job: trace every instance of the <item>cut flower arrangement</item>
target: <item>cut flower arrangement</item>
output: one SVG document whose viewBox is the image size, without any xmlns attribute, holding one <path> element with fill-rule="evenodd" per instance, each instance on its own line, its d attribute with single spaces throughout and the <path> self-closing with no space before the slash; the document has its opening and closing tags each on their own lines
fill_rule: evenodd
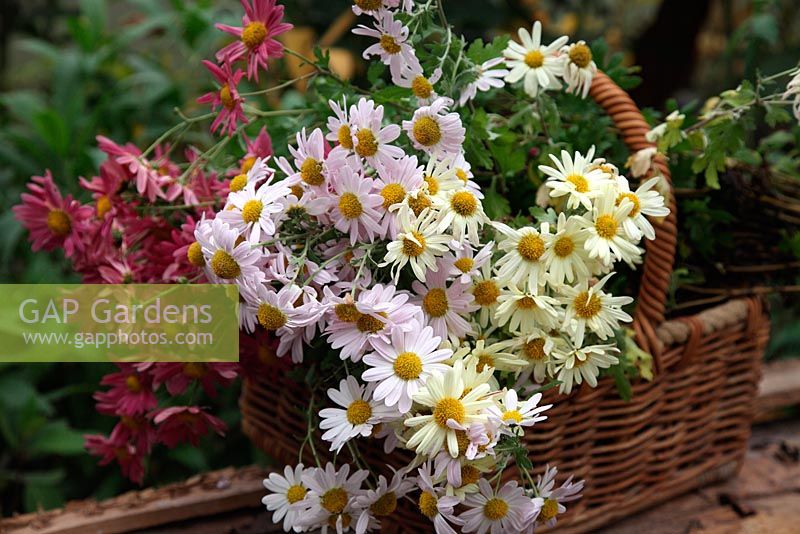
<svg viewBox="0 0 800 534">
<path fill-rule="evenodd" d="M 412 501 L 438 532 L 531 532 L 539 525 L 554 526 L 570 501 L 579 499 L 584 482 L 562 477 L 554 465 L 535 476 L 522 437 L 549 416 L 541 394 L 554 386 L 566 396 L 610 373 L 622 383 L 632 374 L 649 377 L 648 355 L 637 349 L 625 328 L 633 298 L 623 294 L 643 256 L 643 240 L 655 239 L 654 225 L 669 214 L 664 184 L 649 153 L 632 156 L 635 183 L 619 172 L 620 143 L 585 101 L 598 70 L 592 48 L 564 37 L 544 43 L 540 23 L 488 43 L 468 43 L 450 29 L 441 1 L 356 0 L 352 9 L 364 22 L 352 31 L 362 38 L 369 64 L 368 87 L 356 87 L 336 76 L 321 50 L 311 59 L 286 48 L 275 38 L 290 29 L 274 0 L 244 0 L 241 26 L 217 25 L 235 39 L 204 64 L 217 86 L 198 100 L 212 112 L 184 119 L 144 150 L 97 137 L 106 158 L 97 177 L 80 181 L 93 200 L 88 205 L 60 193 L 49 173 L 35 178 L 14 213 L 30 232 L 34 250 L 61 248 L 87 283 L 236 283 L 240 293 L 240 364 L 121 363 L 96 396 L 98 410 L 120 419 L 110 436 L 88 436 L 85 445 L 105 463 L 117 462 L 131 480 L 142 482 L 145 458 L 157 443 L 170 448 L 226 426 L 196 400 L 235 380 L 283 369 L 312 392 L 297 417 L 306 421 L 306 433 L 297 437 L 300 459 L 311 450 L 315 465 L 290 465 L 266 478 L 264 504 L 286 531 L 374 531 L 391 518 L 401 501 Z M 259 96 L 285 89 L 297 79 L 248 92 L 243 85 L 263 82 L 283 54 L 298 56 L 312 66 L 305 106 L 263 110 L 255 106 Z M 387 454 L 398 448 L 412 451 L 414 460 L 395 472 L 367 462 L 359 448 L 377 439 Z M 211 119 L 219 140 L 207 150 L 182 144 L 187 130 Z M 605 69 L 624 80 L 626 71 L 611 61 Z M 247 128 L 261 128 L 253 139 L 247 137 Z"/>
</svg>

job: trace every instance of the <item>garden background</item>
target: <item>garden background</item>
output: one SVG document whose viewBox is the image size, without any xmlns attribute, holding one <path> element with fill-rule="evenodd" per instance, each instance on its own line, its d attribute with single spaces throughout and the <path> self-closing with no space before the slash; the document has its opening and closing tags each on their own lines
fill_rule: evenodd
<svg viewBox="0 0 800 534">
<path fill-rule="evenodd" d="M 195 99 L 213 84 L 200 62 L 227 40 L 213 26 L 214 22 L 236 23 L 240 8 L 235 0 L 3 0 L 0 13 L 0 283 L 77 282 L 60 253 L 34 255 L 11 211 L 30 176 L 50 168 L 61 190 L 78 194 L 78 176 L 92 176 L 103 157 L 93 141 L 96 134 L 145 147 L 177 120 L 176 108 L 191 116 L 201 110 Z M 762 71 L 768 74 L 790 68 L 800 54 L 800 4 L 793 0 L 451 0 L 447 6 L 451 22 L 468 37 L 489 39 L 540 19 L 549 36 L 566 34 L 592 42 L 593 50 L 617 51 L 624 64 L 641 66 L 642 83 L 629 91 L 654 125 L 672 109 L 697 110 L 711 97 Z M 773 129 L 764 121 L 715 190 L 692 172 L 690 161 L 675 174 L 682 234 L 673 295 L 672 309 L 685 309 L 721 295 L 716 290 L 769 293 L 773 311 L 773 333 L 767 358 L 800 357 L 797 285 L 800 281 L 800 203 L 766 210 L 761 201 L 774 176 L 785 178 L 798 192 L 800 127 Z M 84 433 L 107 433 L 114 421 L 95 412 L 92 398 L 107 365 L 52 364 L 0 365 L 0 508 L 3 514 L 56 507 L 73 498 L 112 496 L 131 487 L 115 467 L 102 468 L 82 449 Z M 368 76 L 368 65 L 360 58 L 358 38 L 348 32 L 355 19 L 347 0 L 286 0 L 287 19 L 297 27 L 284 37 L 288 45 L 310 57 L 316 44 L 331 52 L 331 67 L 342 76 L 356 80 Z M 269 462 L 238 431 L 237 388 L 231 388 L 212 401 L 216 412 L 232 428 L 225 439 L 207 438 L 200 448 L 157 449 L 151 458 L 145 484 L 154 486 L 217 467 Z M 268 93 L 271 106 L 297 106 L 304 100 L 302 83 L 281 92 Z M 274 70 L 272 85 L 299 76 L 307 67 L 289 59 Z M 211 145 L 210 134 L 198 128 L 186 140 L 201 146 Z"/>
</svg>

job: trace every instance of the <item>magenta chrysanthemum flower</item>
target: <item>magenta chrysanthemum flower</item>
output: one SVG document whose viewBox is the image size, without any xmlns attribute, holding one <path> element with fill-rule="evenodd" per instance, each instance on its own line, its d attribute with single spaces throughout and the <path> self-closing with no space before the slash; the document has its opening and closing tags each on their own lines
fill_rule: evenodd
<svg viewBox="0 0 800 534">
<path fill-rule="evenodd" d="M 51 173 L 48 169 L 43 176 L 34 176 L 28 186 L 30 192 L 21 194 L 22 203 L 12 208 L 16 218 L 30 233 L 33 251 L 43 250 L 50 251 L 58 247 L 63 247 L 67 257 L 71 257 L 76 251 L 81 251 L 85 248 L 80 236 L 85 221 L 93 215 L 93 209 L 89 206 L 83 206 L 70 195 L 63 197 L 53 181 Z"/>
<path fill-rule="evenodd" d="M 227 427 L 223 421 L 213 416 L 196 406 L 174 406 L 159 411 L 153 417 L 153 421 L 157 426 L 159 440 L 171 449 L 181 443 L 188 442 L 197 447 L 200 437 L 212 431 L 223 436 Z"/>
<path fill-rule="evenodd" d="M 239 94 L 238 85 L 244 74 L 239 68 L 234 74 L 230 65 L 226 63 L 220 66 L 204 59 L 203 63 L 220 85 L 220 89 L 205 94 L 197 99 L 198 103 L 210 104 L 213 111 L 220 110 L 211 127 L 211 131 L 215 132 L 223 124 L 222 133 L 232 135 L 236 130 L 238 123 L 247 124 L 248 120 L 244 114 L 242 104 L 244 100 Z"/>
<path fill-rule="evenodd" d="M 120 371 L 105 375 L 101 381 L 102 385 L 111 387 L 108 391 L 94 393 L 94 398 L 97 402 L 97 412 L 113 415 L 126 416 L 133 416 L 143 414 L 157 407 L 157 399 L 154 392 L 152 377 L 147 372 L 140 372 L 131 364 L 118 364 Z"/>
<path fill-rule="evenodd" d="M 135 181 L 137 192 L 152 203 L 157 198 L 165 198 L 162 188 L 170 177 L 163 177 L 142 155 L 141 150 L 130 142 L 123 146 L 119 145 L 110 139 L 103 136 L 97 136 L 98 147 L 112 159 L 118 163 L 129 174 L 131 179 Z"/>
<path fill-rule="evenodd" d="M 258 68 L 263 67 L 266 71 L 268 59 L 280 57 L 283 55 L 283 45 L 273 38 L 278 35 L 290 30 L 293 26 L 282 21 L 285 7 L 276 5 L 275 0 L 252 0 L 252 3 L 247 0 L 240 0 L 246 14 L 242 19 L 242 27 L 237 27 L 221 24 L 215 25 L 218 29 L 235 36 L 239 39 L 217 52 L 216 57 L 219 62 L 231 63 L 243 58 L 247 61 L 247 78 L 258 80 Z"/>
<path fill-rule="evenodd" d="M 146 451 L 140 451 L 132 444 L 124 440 L 115 432 L 109 438 L 102 435 L 84 435 L 84 445 L 90 454 L 101 457 L 99 465 L 103 466 L 115 461 L 119 464 L 122 474 L 137 484 L 141 484 L 144 477 L 144 467 L 143 456 Z"/>
</svg>

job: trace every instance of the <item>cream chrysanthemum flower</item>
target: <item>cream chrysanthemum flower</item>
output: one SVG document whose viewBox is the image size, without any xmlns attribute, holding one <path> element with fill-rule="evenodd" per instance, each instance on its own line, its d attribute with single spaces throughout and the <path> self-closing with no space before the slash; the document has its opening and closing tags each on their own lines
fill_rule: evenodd
<svg viewBox="0 0 800 534">
<path fill-rule="evenodd" d="M 476 372 L 481 373 L 490 368 L 495 370 L 512 372 L 517 371 L 526 366 L 527 362 L 521 359 L 516 355 L 507 351 L 513 343 L 506 341 L 487 343 L 487 340 L 480 339 L 475 342 L 475 347 L 471 352 L 467 361 L 474 361 Z M 464 367 L 468 368 L 471 366 L 467 365 Z"/>
<path fill-rule="evenodd" d="M 380 209 L 384 212 L 382 224 L 386 236 L 390 239 L 395 239 L 400 228 L 399 215 L 399 208 L 405 199 L 408 192 L 416 190 L 424 186 L 422 168 L 418 166 L 418 159 L 414 156 L 404 156 L 397 160 L 392 160 L 384 164 L 380 164 L 376 167 L 377 175 L 374 182 L 374 189 L 384 198 Z"/>
<path fill-rule="evenodd" d="M 427 163 L 423 174 L 423 178 L 426 186 L 426 191 L 437 206 L 441 206 L 445 201 L 446 196 L 448 192 L 463 187 L 457 176 L 457 170 L 451 167 L 451 160 L 446 158 L 442 159 L 431 157 Z"/>
<path fill-rule="evenodd" d="M 435 157 L 455 157 L 461 152 L 466 133 L 459 114 L 455 112 L 449 112 L 448 108 L 454 103 L 450 98 L 440 97 L 433 101 L 430 105 L 418 108 L 410 121 L 403 121 L 402 126 L 416 149 L 424 151 Z"/>
<path fill-rule="evenodd" d="M 378 266 L 383 267 L 391 264 L 391 272 L 396 284 L 401 270 L 405 265 L 410 263 L 413 273 L 418 280 L 425 282 L 429 272 L 438 270 L 437 259 L 447 251 L 450 237 L 440 232 L 436 213 L 426 209 L 419 218 L 415 218 L 407 225 L 401 223 L 401 227 L 395 239 L 388 244 L 384 262 Z"/>
<path fill-rule="evenodd" d="M 631 191 L 628 181 L 622 176 L 617 177 L 618 191 L 617 204 L 624 202 L 630 202 L 633 206 L 627 217 L 623 221 L 623 227 L 626 235 L 630 240 L 638 242 L 642 237 L 652 240 L 656 237 L 654 228 L 645 215 L 653 217 L 666 217 L 670 211 L 664 204 L 664 199 L 660 193 L 654 189 L 662 178 L 658 175 L 646 181 L 637 188 L 635 192 Z"/>
<path fill-rule="evenodd" d="M 544 331 L 537 328 L 514 339 L 515 343 L 514 350 L 519 358 L 526 362 L 526 366 L 518 373 L 517 385 L 527 384 L 532 374 L 535 382 L 542 383 L 545 378 L 554 374 L 553 358 L 552 354 L 556 347 L 556 343 L 559 338 L 555 338 Z"/>
<path fill-rule="evenodd" d="M 487 262 L 481 269 L 478 276 L 475 279 L 471 289 L 474 304 L 479 307 L 477 321 L 482 328 L 486 328 L 490 322 L 494 323 L 497 308 L 499 304 L 498 299 L 501 293 L 500 283 L 492 275 L 492 266 L 491 262 Z"/>
<path fill-rule="evenodd" d="M 408 418 L 405 422 L 406 426 L 418 428 L 406 444 L 408 448 L 431 457 L 446 448 L 452 457 L 459 456 L 459 446 L 456 431 L 448 426 L 448 421 L 452 420 L 460 425 L 468 425 L 474 422 L 481 422 L 487 419 L 484 410 L 492 405 L 489 384 L 481 384 L 465 394 L 465 389 L 460 367 L 454 367 L 446 372 L 429 377 L 425 387 L 419 390 L 413 397 L 414 402 L 430 408 L 432 413 L 428 415 L 420 415 Z"/>
<path fill-rule="evenodd" d="M 392 515 L 397 508 L 398 501 L 411 491 L 415 485 L 415 479 L 406 477 L 406 469 L 400 471 L 395 472 L 390 483 L 383 475 L 379 475 L 377 487 L 366 491 L 363 496 L 357 497 L 356 502 L 358 508 L 362 509 L 357 520 L 355 531 L 359 534 L 366 532 L 373 519 L 385 518 Z"/>
<path fill-rule="evenodd" d="M 533 394 L 528 400 L 520 403 L 515 389 L 508 389 L 500 400 L 494 405 L 488 408 L 489 416 L 500 428 L 501 433 L 509 435 L 520 435 L 525 432 L 519 427 L 531 427 L 537 422 L 546 420 L 547 416 L 541 414 L 552 407 L 552 404 L 538 406 L 542 398 L 542 393 Z"/>
<path fill-rule="evenodd" d="M 478 245 L 480 241 L 478 234 L 484 223 L 489 221 L 484 211 L 481 201 L 469 189 L 458 189 L 447 192 L 445 200 L 439 211 L 439 231 L 450 229 L 454 240 L 461 241 L 466 237 L 472 245 Z"/>
<path fill-rule="evenodd" d="M 562 382 L 558 391 L 563 394 L 570 394 L 574 384 L 580 385 L 584 380 L 592 387 L 597 387 L 597 377 L 602 369 L 608 368 L 619 363 L 619 359 L 614 355 L 619 350 L 613 345 L 593 345 L 579 348 L 574 348 L 568 352 L 555 354 L 556 379 Z"/>
<path fill-rule="evenodd" d="M 546 282 L 546 271 L 542 260 L 545 250 L 545 242 L 537 229 L 532 227 L 513 229 L 503 223 L 493 222 L 494 228 L 505 237 L 499 242 L 498 249 L 506 253 L 495 264 L 497 278 L 501 284 L 522 286 L 534 294 L 538 294 L 539 290 Z"/>
<path fill-rule="evenodd" d="M 579 94 L 584 98 L 588 95 L 592 81 L 597 72 L 597 67 L 593 59 L 591 50 L 587 44 L 582 40 L 564 47 L 562 51 L 566 58 L 566 62 L 564 70 L 564 79 L 567 84 L 567 91 L 572 93 Z"/>
<path fill-rule="evenodd" d="M 592 164 L 595 150 L 593 145 L 584 157 L 580 152 L 575 152 L 574 157 L 563 149 L 561 153 L 561 160 L 553 154 L 549 155 L 555 167 L 540 165 L 539 170 L 547 176 L 546 185 L 550 191 L 550 197 L 557 198 L 567 196 L 567 208 L 576 209 L 581 206 L 588 210 L 592 209 L 593 200 L 602 195 L 606 187 L 614 183 L 611 175 L 600 168 Z"/>
<path fill-rule="evenodd" d="M 589 233 L 582 227 L 580 220 L 575 217 L 568 217 L 562 212 L 558 217 L 555 233 L 550 234 L 548 222 L 543 223 L 541 235 L 545 242 L 545 251 L 542 257 L 548 277 L 548 282 L 554 286 L 559 286 L 565 283 L 571 283 L 577 280 L 588 278 L 591 273 L 588 254 L 583 246 Z"/>
<path fill-rule="evenodd" d="M 584 243 L 584 247 L 588 253 L 590 258 L 598 258 L 606 267 L 610 267 L 613 260 L 621 260 L 631 264 L 637 262 L 642 254 L 642 250 L 628 240 L 625 234 L 623 223 L 634 208 L 634 204 L 628 200 L 617 204 L 617 192 L 616 187 L 608 187 L 605 191 L 597 200 L 591 212 L 579 217 L 582 226 L 587 229 L 589 236 Z"/>
<path fill-rule="evenodd" d="M 559 301 L 555 298 L 543 295 L 537 295 L 529 291 L 519 289 L 513 285 L 503 290 L 498 298 L 499 305 L 495 313 L 496 321 L 499 326 L 506 325 L 511 332 L 519 332 L 526 333 L 538 328 L 549 330 L 557 325 L 559 318 Z"/>
<path fill-rule="evenodd" d="M 302 506 L 296 503 L 302 503 L 306 498 L 308 489 L 303 485 L 302 478 L 303 474 L 310 471 L 301 463 L 293 468 L 287 465 L 284 469 L 283 476 L 276 472 L 271 473 L 263 482 L 264 487 L 271 493 L 262 498 L 262 502 L 268 510 L 273 512 L 272 521 L 277 524 L 283 520 L 284 531 L 299 530 L 302 513 Z"/>
<path fill-rule="evenodd" d="M 620 322 L 632 322 L 632 317 L 620 308 L 632 302 L 634 298 L 627 296 L 615 297 L 601 290 L 614 273 L 610 273 L 590 288 L 587 279 L 574 287 L 564 286 L 560 290 L 563 295 L 560 300 L 567 306 L 563 327 L 573 338 L 577 347 L 582 345 L 587 328 L 603 340 L 613 336 L 615 328 L 619 328 Z"/>
<path fill-rule="evenodd" d="M 525 28 L 519 28 L 518 33 L 521 43 L 510 41 L 503 53 L 510 72 L 504 79 L 509 83 L 514 83 L 524 78 L 523 85 L 526 93 L 535 98 L 541 90 L 559 89 L 562 85 L 559 79 L 564 73 L 564 60 L 559 55 L 559 49 L 567 43 L 568 38 L 563 35 L 547 46 L 542 45 L 541 38 L 542 27 L 540 22 L 536 20 L 530 33 Z"/>
</svg>

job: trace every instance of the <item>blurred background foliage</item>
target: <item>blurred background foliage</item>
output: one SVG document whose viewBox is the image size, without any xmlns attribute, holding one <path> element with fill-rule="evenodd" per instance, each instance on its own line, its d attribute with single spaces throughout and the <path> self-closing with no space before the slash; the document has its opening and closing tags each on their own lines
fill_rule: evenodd
<svg viewBox="0 0 800 534">
<path fill-rule="evenodd" d="M 198 110 L 194 100 L 212 84 L 200 63 L 228 40 L 212 27 L 215 22 L 237 23 L 241 7 L 233 0 L 4 0 L 0 6 L 0 281 L 38 283 L 76 281 L 59 254 L 33 254 L 11 211 L 30 176 L 51 169 L 62 191 L 77 193 L 79 176 L 92 177 L 101 159 L 93 138 L 100 134 L 145 146 L 176 121 L 175 107 L 190 115 Z M 800 56 L 800 2 L 791 0 L 453 0 L 446 2 L 449 20 L 468 38 L 489 39 L 540 19 L 547 33 L 594 41 L 593 48 L 621 52 L 627 65 L 640 65 L 643 82 L 630 92 L 654 124 L 671 109 L 698 110 L 706 99 L 761 71 L 771 73 L 792 66 Z M 113 420 L 96 414 L 91 396 L 108 367 L 101 365 L 0 365 L 0 508 L 4 514 L 54 507 L 72 498 L 109 496 L 129 488 L 114 468 L 100 468 L 82 449 L 82 433 L 109 431 Z M 752 141 L 749 162 L 738 162 L 722 179 L 723 189 L 714 192 L 698 182 L 689 162 L 673 161 L 680 195 L 682 234 L 677 284 L 735 287 L 752 281 L 753 271 L 732 272 L 724 266 L 743 257 L 742 250 L 757 242 L 761 260 L 774 266 L 763 275 L 765 284 L 790 286 L 799 284 L 796 266 L 800 256 L 800 207 L 790 221 L 775 226 L 776 215 L 758 208 L 764 171 L 781 173 L 797 196 L 799 128 L 770 131 L 766 125 Z M 287 18 L 298 27 L 285 36 L 289 46 L 310 55 L 317 42 L 331 52 L 331 67 L 344 76 L 357 79 L 368 75 L 359 54 L 363 42 L 348 32 L 355 21 L 347 0 L 286 0 Z M 217 467 L 263 461 L 238 430 L 239 418 L 235 387 L 214 400 L 216 411 L 232 428 L 226 440 L 205 439 L 200 449 L 157 450 L 150 462 L 146 484 L 158 484 Z M 773 295 L 774 326 L 770 357 L 797 357 L 800 327 L 791 293 Z M 299 62 L 288 60 L 267 82 L 274 85 L 304 72 Z M 303 100 L 301 83 L 270 105 L 298 105 Z M 204 146 L 211 140 L 207 133 L 197 130 L 187 140 Z"/>
</svg>

